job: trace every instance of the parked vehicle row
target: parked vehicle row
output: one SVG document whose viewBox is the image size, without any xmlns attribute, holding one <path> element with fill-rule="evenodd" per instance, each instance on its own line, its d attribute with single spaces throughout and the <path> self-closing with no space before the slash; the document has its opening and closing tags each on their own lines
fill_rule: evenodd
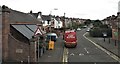
<svg viewBox="0 0 120 64">
<path fill-rule="evenodd" d="M 38 35 L 36 38 L 35 36 L 36 40 L 36 49 L 37 57 L 41 57 L 45 52 L 45 51 L 49 49 L 49 42 L 51 41 L 56 42 L 57 38 L 58 38 L 57 34 L 53 33 L 49 33 L 45 35 Z"/>
</svg>

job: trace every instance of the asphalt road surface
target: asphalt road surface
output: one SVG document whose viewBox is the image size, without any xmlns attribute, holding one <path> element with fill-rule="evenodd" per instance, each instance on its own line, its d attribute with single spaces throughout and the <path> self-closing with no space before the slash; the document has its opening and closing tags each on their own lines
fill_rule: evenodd
<svg viewBox="0 0 120 64">
<path fill-rule="evenodd" d="M 89 41 L 83 37 L 83 35 L 86 31 L 86 29 L 84 29 L 80 31 L 77 31 L 77 34 L 78 44 L 76 48 L 67 48 L 68 52 L 67 50 L 68 56 L 67 54 L 68 58 L 67 62 L 118 62 L 112 58 L 103 51 L 99 49 L 99 48 L 94 45 Z"/>
</svg>

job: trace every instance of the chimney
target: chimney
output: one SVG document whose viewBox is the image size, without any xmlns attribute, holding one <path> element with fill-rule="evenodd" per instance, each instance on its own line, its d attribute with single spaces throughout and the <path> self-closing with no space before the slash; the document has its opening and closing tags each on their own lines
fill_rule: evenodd
<svg viewBox="0 0 120 64">
<path fill-rule="evenodd" d="M 8 35 L 10 32 L 10 24 L 8 23 L 10 23 L 9 19 L 10 15 L 9 16 L 10 10 L 11 9 L 6 6 L 4 4 L 2 7 L 2 28 L 3 26 L 2 31 L 2 48 L 3 46 L 2 51 L 3 49 L 2 55 L 3 53 L 2 57 L 3 61 L 7 61 L 9 58 L 9 48 L 8 44 L 9 38 L 8 39 L 9 35 Z M 3 37 L 3 35 L 4 35 L 4 36 Z"/>
<path fill-rule="evenodd" d="M 40 11 L 37 13 L 40 14 L 42 17 L 42 12 Z"/>
<path fill-rule="evenodd" d="M 31 9 L 30 14 L 32 14 L 33 13 Z"/>
<path fill-rule="evenodd" d="M 2 12 L 6 12 L 10 13 L 10 11 L 8 7 L 4 5 L 2 7 Z"/>
</svg>

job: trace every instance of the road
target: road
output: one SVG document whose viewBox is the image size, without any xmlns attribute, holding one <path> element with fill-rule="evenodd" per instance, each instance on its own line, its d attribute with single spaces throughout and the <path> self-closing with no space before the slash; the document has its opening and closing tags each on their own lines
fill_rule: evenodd
<svg viewBox="0 0 120 64">
<path fill-rule="evenodd" d="M 77 34 L 78 44 L 76 48 L 67 48 L 68 52 L 67 50 L 68 55 L 65 55 L 68 57 L 67 62 L 118 62 L 112 58 L 103 51 L 98 48 L 98 47 L 94 45 L 89 41 L 83 37 L 83 35 L 86 31 L 86 29 L 84 29 L 80 31 L 77 31 Z"/>
<path fill-rule="evenodd" d="M 46 51 L 44 55 L 40 58 L 39 62 L 71 62 L 69 63 L 74 62 L 87 62 L 89 64 L 90 64 L 89 62 L 91 62 L 95 64 L 102 64 L 100 63 L 95 63 L 98 62 L 117 62 L 117 61 L 107 54 L 92 43 L 86 39 L 83 35 L 84 33 L 85 35 L 86 29 L 84 29 L 80 31 L 77 31 L 77 34 L 78 44 L 76 48 L 65 48 L 65 46 L 63 50 L 63 41 L 61 37 L 60 36 L 55 44 L 55 48 L 54 50 L 50 50 Z M 110 63 L 108 64 L 112 64 L 114 63 Z"/>
</svg>

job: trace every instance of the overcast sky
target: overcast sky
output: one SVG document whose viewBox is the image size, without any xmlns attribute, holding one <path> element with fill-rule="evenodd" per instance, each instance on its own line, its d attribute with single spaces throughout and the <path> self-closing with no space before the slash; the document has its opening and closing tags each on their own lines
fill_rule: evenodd
<svg viewBox="0 0 120 64">
<path fill-rule="evenodd" d="M 0 5 L 2 5 L 0 6 L 5 5 L 12 9 L 23 12 L 27 13 L 31 10 L 35 13 L 41 11 L 43 15 L 47 15 L 51 13 L 49 12 L 52 11 L 52 13 L 50 14 L 55 15 L 63 16 L 65 12 L 67 14 L 64 16 L 69 17 L 73 17 L 77 18 L 90 19 L 94 20 L 98 19 L 102 20 L 100 19 L 104 19 L 104 18 L 114 14 L 115 15 L 117 14 L 118 8 L 118 1 L 120 0 L 0 0 Z M 54 10 L 54 8 L 56 8 L 59 10 Z"/>
</svg>

